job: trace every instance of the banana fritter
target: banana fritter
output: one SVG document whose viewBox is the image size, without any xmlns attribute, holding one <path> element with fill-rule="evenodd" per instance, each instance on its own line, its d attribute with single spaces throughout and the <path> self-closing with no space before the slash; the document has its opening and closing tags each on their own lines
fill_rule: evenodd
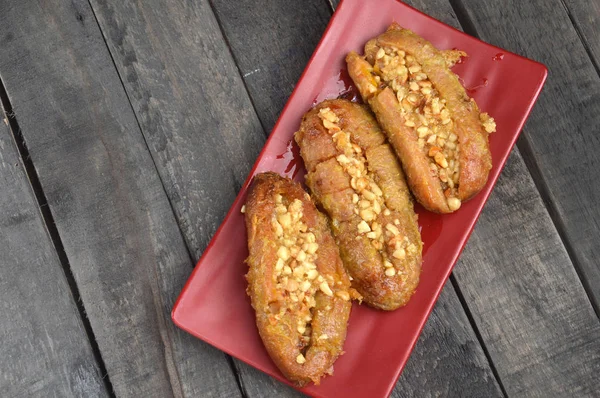
<svg viewBox="0 0 600 398">
<path fill-rule="evenodd" d="M 300 129 L 295 135 L 307 171 L 306 182 L 315 200 L 332 219 L 332 227 L 345 266 L 352 279 L 352 285 L 369 305 L 384 310 L 393 310 L 406 304 L 416 289 L 420 276 L 422 244 L 412 201 L 402 170 L 375 119 L 365 107 L 345 100 L 334 100 L 320 103 L 304 116 Z"/>
<path fill-rule="evenodd" d="M 256 320 L 259 333 L 266 348 L 273 361 L 287 378 L 301 386 L 311 381 L 318 385 L 321 377 L 333 372 L 333 363 L 342 352 L 351 306 L 350 298 L 357 296 L 350 283 L 328 225 L 327 218 L 318 211 L 308 195 L 299 184 L 271 172 L 255 175 L 245 206 L 245 217 L 248 236 L 249 255 L 247 262 L 249 266 L 247 291 L 256 314 Z"/>
<path fill-rule="evenodd" d="M 453 212 L 482 189 L 486 182 L 492 164 L 487 135 L 495 130 L 495 121 L 486 113 L 481 113 L 475 101 L 469 97 L 455 74 L 450 69 L 465 53 L 455 50 L 439 51 L 429 42 L 411 31 L 393 23 L 385 33 L 367 42 L 363 58 L 353 51 L 346 56 L 349 74 L 358 88 L 364 101 L 369 104 L 400 159 L 410 187 L 417 200 L 427 209 L 439 213 Z"/>
</svg>

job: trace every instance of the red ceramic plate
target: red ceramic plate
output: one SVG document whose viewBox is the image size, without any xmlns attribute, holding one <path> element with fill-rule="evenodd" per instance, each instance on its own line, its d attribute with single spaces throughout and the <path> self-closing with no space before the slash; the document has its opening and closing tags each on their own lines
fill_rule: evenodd
<svg viewBox="0 0 600 398">
<path fill-rule="evenodd" d="M 383 32 L 394 21 L 426 38 L 440 49 L 458 48 L 467 52 L 470 56 L 453 69 L 460 77 L 483 111 L 489 112 L 497 121 L 497 131 L 489 137 L 494 164 L 486 187 L 474 199 L 465 203 L 457 213 L 441 216 L 417 208 L 424 243 L 423 270 L 417 291 L 407 306 L 396 311 L 386 313 L 355 304 L 350 321 L 344 355 L 336 362 L 334 375 L 324 379 L 320 386 L 310 385 L 300 391 L 318 397 L 384 397 L 390 393 L 444 284 L 465 244 L 534 103 L 546 78 L 547 70 L 543 65 L 484 43 L 394 0 L 371 2 L 360 0 L 345 0 L 339 6 L 247 180 L 228 214 L 197 265 L 173 309 L 172 318 L 178 326 L 201 339 L 284 382 L 284 378 L 267 355 L 256 329 L 253 311 L 245 291 L 247 267 L 243 260 L 248 256 L 244 220 L 240 210 L 245 200 L 247 187 L 253 175 L 269 169 L 302 181 L 304 170 L 292 137 L 299 126 L 303 114 L 320 100 L 351 94 L 345 72 L 344 56 L 351 50 L 360 51 L 367 40 Z"/>
</svg>

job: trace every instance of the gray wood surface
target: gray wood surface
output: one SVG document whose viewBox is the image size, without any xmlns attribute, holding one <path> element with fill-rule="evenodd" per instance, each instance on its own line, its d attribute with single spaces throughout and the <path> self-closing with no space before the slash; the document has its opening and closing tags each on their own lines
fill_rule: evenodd
<svg viewBox="0 0 600 398">
<path fill-rule="evenodd" d="M 213 0 L 212 5 L 227 39 L 251 97 L 257 113 L 266 131 L 270 132 L 321 37 L 330 19 L 331 10 L 326 1 L 320 0 L 312 0 L 296 2 L 259 0 L 255 1 L 241 0 L 243 1 Z"/>
<path fill-rule="evenodd" d="M 258 114 L 266 128 L 271 128 L 318 42 L 332 11 L 325 2 L 318 0 L 295 3 L 260 1 L 239 1 L 234 3 L 224 0 L 214 0 L 213 5 L 234 56 L 237 61 Z M 447 285 L 394 392 L 394 396 L 420 396 L 459 395 L 467 385 L 474 396 L 499 396 L 501 393 L 485 357 L 452 286 Z M 249 397 L 277 396 L 297 396 L 297 392 L 273 380 L 246 364 L 236 363 L 244 390 Z M 425 7 L 437 17 L 451 24 L 456 24 L 450 5 L 442 0 L 431 3 L 421 2 L 415 5 Z M 460 344 L 449 349 L 449 344 L 460 342 Z"/>
<path fill-rule="evenodd" d="M 263 145 L 265 136 L 210 6 L 207 0 L 190 2 L 164 1 L 124 2 L 120 0 L 92 0 L 91 2 L 153 158 L 193 259 L 198 259 L 227 212 Z"/>
<path fill-rule="evenodd" d="M 456 268 L 454 274 L 508 396 L 561 397 L 598 396 L 600 389 L 597 376 L 600 372 L 600 325 L 556 230 L 529 175 L 522 173 L 524 162 L 513 152 L 496 186 Z"/>
<path fill-rule="evenodd" d="M 228 210 L 263 145 L 266 135 L 257 116 L 235 63 L 208 2 L 202 1 L 194 3 L 164 2 L 126 3 L 118 1 L 98 1 L 92 0 L 92 4 L 146 139 L 190 252 L 198 259 Z M 244 366 L 236 360 L 236 366 Z"/>
<path fill-rule="evenodd" d="M 5 33 L 0 37 L 0 53 L 11 55 L 0 58 L 0 72 L 53 215 L 83 301 L 116 394 L 121 397 L 213 396 L 229 397 L 240 395 L 235 377 L 223 353 L 202 343 L 176 328 L 170 320 L 170 310 L 192 268 L 192 264 L 155 167 L 88 2 L 83 0 L 72 1 L 24 1 L 1 5 L 0 25 Z"/>
<path fill-rule="evenodd" d="M 491 369 L 488 361 L 463 309 L 453 286 L 449 281 L 443 289 L 402 374 L 392 393 L 392 398 L 409 397 L 419 398 L 426 397 L 502 397 L 503 393 Z"/>
<path fill-rule="evenodd" d="M 0 77 L 6 88 L 49 205 L 116 396 L 299 397 L 298 392 L 178 330 L 170 320 L 170 310 L 192 268 L 227 211 L 324 30 L 337 0 L 289 2 L 205 0 L 124 2 L 116 0 L 26 0 L 0 4 Z M 599 56 L 600 10 L 598 2 L 546 1 L 413 0 L 408 3 L 457 28 L 456 10 L 465 30 L 490 42 L 548 64 L 550 77 L 516 150 L 511 157 L 456 268 L 453 281 L 446 286 L 393 393 L 393 397 L 450 396 L 600 396 L 597 377 L 600 372 L 600 266 L 600 211 L 594 203 L 600 192 L 596 179 L 600 96 Z M 100 396 L 107 395 L 64 275 L 13 146 L 0 120 L 0 246 L 10 248 L 0 252 L 0 313 L 13 322 L 0 322 L 0 334 L 3 338 L 0 381 L 1 396 Z M 41 286 L 32 294 L 30 280 Z M 26 252 L 21 242 L 32 242 Z"/>
<path fill-rule="evenodd" d="M 47 397 L 51 396 L 98 397 L 108 396 L 77 308 L 55 250 L 47 232 L 9 127 L 4 123 L 5 117 L 0 106 L 0 230 L 0 341 L 0 392 L 3 397 Z"/>
<path fill-rule="evenodd" d="M 597 72 L 600 73 L 600 42 L 599 38 L 600 14 L 600 2 L 596 0 L 586 1 L 563 0 L 569 12 L 570 17 L 578 33 L 581 37 L 587 50 L 591 57 Z"/>
<path fill-rule="evenodd" d="M 469 0 L 458 0 L 477 32 L 484 40 L 544 63 L 549 69 L 548 81 L 528 122 L 521 148 L 525 151 L 525 159 L 534 176 L 568 249 L 596 309 L 596 313 L 600 315 L 600 268 L 597 261 L 600 256 L 600 206 L 589 205 L 600 199 L 600 186 L 596 171 L 599 165 L 596 147 L 600 149 L 600 77 L 594 67 L 571 21 L 561 0 L 546 1 L 542 0 L 527 1 L 507 0 L 500 2 Z M 597 15 L 597 1 L 579 2 L 580 12 Z M 598 25 L 594 37 L 598 38 Z"/>
</svg>

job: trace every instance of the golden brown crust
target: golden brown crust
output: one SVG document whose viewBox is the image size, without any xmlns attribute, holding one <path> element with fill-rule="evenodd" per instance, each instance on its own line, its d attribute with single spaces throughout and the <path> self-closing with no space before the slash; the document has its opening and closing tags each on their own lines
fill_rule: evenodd
<svg viewBox="0 0 600 398">
<path fill-rule="evenodd" d="M 370 104 L 395 151 L 403 165 L 411 190 L 419 202 L 427 209 L 441 213 L 450 213 L 439 179 L 429 171 L 429 161 L 418 146 L 417 137 L 412 128 L 405 126 L 404 119 L 399 110 L 399 104 L 391 88 L 387 87 L 370 100 Z"/>
<path fill-rule="evenodd" d="M 370 306 L 385 310 L 392 310 L 406 304 L 414 292 L 419 280 L 422 244 L 410 194 L 398 162 L 374 118 L 365 107 L 343 100 L 331 100 L 317 105 L 304 116 L 300 129 L 295 136 L 308 171 L 306 180 L 315 200 L 331 218 L 333 230 L 346 268 L 353 279 L 352 284 Z M 361 171 L 357 174 L 352 164 Z M 332 125 L 327 118 L 335 121 Z"/>
<path fill-rule="evenodd" d="M 348 276 L 343 266 L 338 249 L 332 237 L 326 217 L 317 210 L 306 192 L 296 183 L 275 173 L 269 172 L 255 175 L 245 206 L 245 214 L 248 237 L 249 256 L 247 260 L 249 271 L 247 275 L 249 296 L 256 315 L 258 331 L 269 354 L 277 366 L 288 379 L 300 386 L 312 381 L 317 385 L 321 377 L 332 372 L 333 363 L 342 352 L 351 306 L 350 298 L 353 294 Z M 292 227 L 284 237 L 306 237 L 311 232 L 317 245 L 314 264 L 319 276 L 312 281 L 319 285 L 318 279 L 327 282 L 331 295 L 326 294 L 315 285 L 307 291 L 305 301 L 294 302 L 291 296 L 299 297 L 304 295 L 299 288 L 290 292 L 282 278 L 282 271 L 277 269 L 280 248 L 283 244 L 281 235 L 274 226 L 281 206 L 289 208 L 289 213 L 293 215 L 291 207 L 295 201 L 301 201 L 301 215 L 298 222 L 306 226 L 296 230 Z M 297 250 L 294 254 L 294 246 L 302 247 L 303 241 L 297 241 L 290 248 L 291 255 L 285 267 L 290 266 L 289 281 L 302 264 Z M 314 301 L 312 309 L 306 303 L 310 293 Z M 310 281 L 305 273 L 295 280 Z M 306 316 L 312 318 L 307 323 Z M 300 327 L 306 330 L 301 334 Z"/>
<path fill-rule="evenodd" d="M 418 70 L 432 85 L 434 92 L 448 110 L 451 120 L 452 131 L 457 137 L 460 151 L 456 150 L 459 169 L 456 187 L 451 187 L 452 195 L 462 201 L 468 200 L 481 190 L 486 183 L 491 166 L 491 157 L 488 141 L 488 131 L 492 131 L 495 127 L 492 119 L 485 114 L 481 114 L 475 102 L 469 97 L 455 74 L 449 69 L 464 53 L 455 50 L 439 51 L 431 43 L 412 32 L 393 23 L 386 32 L 366 43 L 364 59 L 354 52 L 349 53 L 346 59 L 350 76 L 358 87 L 364 100 L 371 106 L 401 160 L 411 188 L 417 200 L 429 210 L 441 213 L 447 213 L 456 209 L 448 206 L 449 187 L 437 178 L 437 171 L 423 166 L 431 162 L 432 154 L 415 147 L 419 137 L 416 125 L 406 118 L 400 98 L 404 97 L 403 93 L 398 93 L 396 89 L 405 90 L 408 85 L 406 76 L 402 77 L 392 93 L 379 65 L 383 54 L 377 52 L 390 49 L 412 59 Z M 423 103 L 415 105 L 423 112 Z M 423 87 L 416 86 L 419 96 Z M 409 73 L 402 63 L 403 73 Z"/>
</svg>

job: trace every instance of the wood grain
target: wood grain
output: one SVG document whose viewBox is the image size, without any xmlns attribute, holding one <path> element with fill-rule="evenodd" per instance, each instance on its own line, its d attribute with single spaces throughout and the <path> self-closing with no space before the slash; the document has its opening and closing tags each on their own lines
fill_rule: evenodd
<svg viewBox="0 0 600 398">
<path fill-rule="evenodd" d="M 600 165 L 597 154 L 600 149 L 600 137 L 597 133 L 600 122 L 600 77 L 594 67 L 563 5 L 560 0 L 546 1 L 539 0 L 524 2 L 516 0 L 508 0 L 501 2 L 484 2 L 469 0 L 460 0 L 460 4 L 471 19 L 475 29 L 484 40 L 544 63 L 549 68 L 549 78 L 536 106 L 529 119 L 521 146 L 526 152 L 525 160 L 533 173 L 562 236 L 595 306 L 596 313 L 600 315 L 600 268 L 597 260 L 600 256 L 600 207 L 592 205 L 600 196 L 600 185 L 595 171 Z M 590 3 L 587 7 L 589 14 L 594 14 L 594 7 Z M 599 28 L 596 24 L 596 36 Z"/>
<path fill-rule="evenodd" d="M 522 172 L 525 163 L 513 152 L 486 206 L 456 269 L 454 274 L 504 386 L 509 396 L 561 397 L 572 396 L 596 396 L 600 392 L 597 377 L 600 372 L 600 325 L 589 301 L 530 176 Z"/>
<path fill-rule="evenodd" d="M 61 396 L 86 397 L 104 397 L 108 396 L 79 314 L 57 255 L 46 228 L 13 140 L 10 128 L 3 122 L 5 115 L 0 108 L 0 185 L 2 189 L 0 196 L 0 276 L 0 335 L 0 390 L 5 397 L 19 396 L 36 397 Z"/>
<path fill-rule="evenodd" d="M 129 97 L 185 239 L 188 248 L 195 260 L 199 258 L 228 210 L 258 154 L 266 135 L 256 114 L 241 77 L 214 15 L 207 1 L 184 3 L 174 1 L 129 3 L 118 1 L 92 1 L 91 3 Z M 191 373 L 182 378 L 182 383 L 196 384 Z M 204 393 L 210 393 L 211 386 L 207 384 Z"/>
<path fill-rule="evenodd" d="M 214 0 L 213 4 L 234 55 L 239 64 L 252 100 L 264 125 L 270 129 L 278 113 L 288 99 L 280 93 L 290 92 L 293 84 L 299 77 L 311 54 L 319 40 L 331 11 L 323 1 L 314 1 L 299 3 L 256 2 L 244 1 L 233 3 L 222 0 Z M 501 396 L 500 391 L 488 363 L 451 285 L 447 285 L 394 392 L 394 396 L 420 396 L 459 395 L 467 385 L 474 396 Z M 298 392 L 276 381 L 243 363 L 235 363 L 240 372 L 243 389 L 249 397 L 277 396 L 299 396 Z M 429 2 L 421 1 L 414 4 L 423 8 L 436 17 L 456 26 L 457 22 L 449 4 L 444 1 Z M 458 344 L 449 349 L 450 341 Z"/>
<path fill-rule="evenodd" d="M 331 16 L 331 11 L 324 0 L 294 2 L 261 0 L 255 2 L 245 1 L 212 0 L 214 9 L 225 34 L 260 119 L 266 131 L 270 132 L 321 37 Z"/>
<path fill-rule="evenodd" d="M 237 6 L 255 19 L 240 15 L 222 0 L 212 2 L 227 37 L 223 37 L 207 2 L 91 2 L 136 114 L 130 108 L 87 3 L 79 0 L 68 5 L 57 0 L 37 5 L 31 0 L 0 6 L 0 51 L 11 56 L 0 59 L 0 75 L 5 81 L 50 204 L 118 396 L 239 396 L 223 354 L 172 328 L 167 314 L 192 266 L 161 185 L 161 178 L 190 252 L 197 259 L 220 222 L 264 140 L 259 122 L 269 131 L 309 56 L 328 17 L 321 1 L 299 4 L 241 3 Z M 598 324 L 564 247 L 520 155 L 515 151 L 456 270 L 458 285 L 509 395 L 548 396 L 596 395 L 594 375 L 599 374 Z M 597 169 L 598 77 L 559 1 L 496 2 L 455 1 L 485 39 L 549 64 L 551 77 L 521 143 L 527 162 L 597 305 L 598 289 L 598 209 L 592 205 L 599 192 L 592 170 Z M 398 396 L 447 395 L 498 395 L 497 386 L 454 292 L 446 288 L 393 395 Z M 238 363 L 247 396 L 287 396 L 295 394 L 255 370 Z M 457 23 L 447 1 L 422 1 L 411 3 L 447 23 Z M 277 78 L 261 75 L 261 66 Z M 286 46 L 271 43 L 279 36 Z"/>
<path fill-rule="evenodd" d="M 188 247 L 195 261 L 199 258 L 232 203 L 264 143 L 265 135 L 257 118 L 238 71 L 207 0 L 193 2 L 165 1 L 126 2 L 115 0 L 91 0 L 92 5 L 153 157 Z"/>
<path fill-rule="evenodd" d="M 224 354 L 177 329 L 170 320 L 171 308 L 192 268 L 192 264 L 155 167 L 88 2 L 83 0 L 68 2 L 48 0 L 44 2 L 25 1 L 3 5 L 0 10 L 0 51 L 11 56 L 0 58 L 0 72 L 53 215 L 83 301 L 116 394 L 123 397 L 211 396 L 216 397 L 239 397 L 239 388 Z"/>
<path fill-rule="evenodd" d="M 570 17 L 593 61 L 597 72 L 600 73 L 600 42 L 598 39 L 600 32 L 600 2 L 596 1 L 584 1 L 562 0 L 570 13 Z"/>
</svg>

